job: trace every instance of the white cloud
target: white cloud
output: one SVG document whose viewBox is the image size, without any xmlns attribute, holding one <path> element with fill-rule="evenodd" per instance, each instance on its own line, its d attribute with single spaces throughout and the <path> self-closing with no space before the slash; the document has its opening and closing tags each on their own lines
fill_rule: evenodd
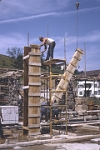
<svg viewBox="0 0 100 150">
<path fill-rule="evenodd" d="M 83 43 L 84 45 L 85 41 L 87 43 L 95 42 L 99 42 L 100 40 L 100 30 L 96 31 L 94 31 L 85 35 L 86 36 L 80 36 L 79 39 L 79 44 Z M 77 36 L 68 36 L 67 34 L 66 39 L 66 45 L 68 46 L 76 43 L 77 38 L 75 37 Z M 58 36 L 60 37 L 55 37 L 55 39 L 57 42 L 57 47 L 61 48 L 62 46 L 63 44 L 64 46 L 64 37 L 62 37 Z"/>
<path fill-rule="evenodd" d="M 25 44 L 25 39 L 22 35 L 18 34 L 11 34 L 13 35 L 4 36 L 0 36 L 0 52 L 4 54 L 6 54 L 7 49 L 10 48 L 14 47 L 18 47 L 22 48 Z"/>
<path fill-rule="evenodd" d="M 88 42 L 86 43 L 91 42 L 99 42 L 100 40 L 100 30 L 94 30 L 96 31 L 92 31 L 92 32 L 87 34 L 84 36 L 80 36 L 79 38 L 79 42 Z"/>
<path fill-rule="evenodd" d="M 58 6 L 63 7 L 65 7 L 69 5 L 70 0 L 56 0 Z"/>
<path fill-rule="evenodd" d="M 60 1 L 56 0 L 55 1 L 53 0 L 15 0 L 17 1 L 13 0 L 9 0 L 11 1 L 6 0 L 4 1 L 2 1 L 0 5 L 1 12 L 0 17 L 2 17 L 2 20 L 6 18 L 14 18 L 18 17 L 18 18 L 22 16 L 27 16 L 31 15 L 35 14 L 33 15 L 44 13 L 53 12 L 51 11 L 62 10 L 60 9 L 67 7 L 68 5 L 68 1 L 70 0 L 65 1 L 67 0 L 58 0 Z"/>
<path fill-rule="evenodd" d="M 0 23 L 4 23 L 15 22 L 19 21 L 28 20 L 39 18 L 51 16 L 58 17 L 66 16 L 67 15 L 73 14 L 76 12 L 74 11 L 72 12 L 58 12 L 60 13 L 55 12 L 47 13 L 37 15 L 27 16 L 29 17 L 24 17 L 13 19 L 9 19 L 0 21 Z"/>
<path fill-rule="evenodd" d="M 19 18 L 15 19 L 11 19 L 2 21 L 0 21 L 1 24 L 4 23 L 14 22 L 26 20 L 39 18 L 49 16 L 54 16 L 58 14 L 56 13 L 46 13 L 48 14 L 43 14 L 32 16 Z"/>
<path fill-rule="evenodd" d="M 0 21 L 1 25 L 3 23 L 16 22 L 26 20 L 36 19 L 39 18 L 51 16 L 56 17 L 68 16 L 69 15 L 77 13 L 75 12 L 77 11 L 62 12 L 53 12 L 54 9 L 53 9 L 51 5 L 50 9 L 51 7 L 52 12 L 48 12 L 48 8 L 46 11 L 48 13 L 43 13 L 43 11 L 40 11 L 40 14 L 39 11 L 36 12 L 38 12 L 37 16 L 35 13 L 35 15 L 27 16 L 25 16 L 29 14 L 25 12 L 29 12 L 30 11 L 26 9 L 24 8 L 23 8 L 19 10 L 18 8 L 18 10 L 24 12 L 22 13 L 26 13 L 27 14 L 23 16 L 25 17 L 16 17 L 19 16 L 21 15 L 19 14 L 18 14 L 12 19 L 7 19 Z M 4 9 L 4 10 L 0 12 L 3 12 L 3 15 L 5 12 L 5 15 L 9 15 L 9 13 L 11 13 L 12 14 L 16 14 L 16 12 L 17 8 L 15 9 L 16 8 L 12 8 L 15 10 L 13 10 L 10 12 L 9 12 L 10 10 L 10 8 L 5 9 L 7 10 Z M 100 7 L 94 7 L 96 8 L 90 8 L 78 10 L 81 12 L 84 12 L 97 9 L 100 9 Z M 22 7 L 25 6 L 21 4 L 17 4 L 15 3 L 14 5 L 17 7 L 20 7 L 18 6 Z M 39 8 L 35 10 L 41 10 L 41 8 L 40 7 L 43 7 L 41 6 L 40 5 L 41 4 L 40 2 L 39 6 L 38 6 Z M 32 9 L 32 7 L 32 6 L 30 6 L 32 10 L 31 11 L 35 9 L 34 8 Z M 33 2 L 31 0 L 29 1 Z M 36 8 L 37 6 L 38 5 L 35 6 Z M 14 13 L 12 12 L 15 11 Z M 46 0 L 42 0 L 44 1 Z M 11 6 L 13 7 L 15 6 Z M 5 18 L 4 16 L 3 18 Z M 13 5 L 12 3 L 11 4 Z M 23 10 L 24 9 L 26 10 Z"/>
</svg>

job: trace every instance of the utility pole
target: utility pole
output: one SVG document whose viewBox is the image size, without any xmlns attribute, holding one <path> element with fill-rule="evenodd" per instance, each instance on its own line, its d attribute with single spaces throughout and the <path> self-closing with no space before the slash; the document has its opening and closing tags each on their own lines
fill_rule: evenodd
<svg viewBox="0 0 100 150">
<path fill-rule="evenodd" d="M 79 6 L 79 2 L 76 2 L 77 15 L 76 26 L 77 38 L 77 49 L 78 47 L 78 12 Z"/>
<path fill-rule="evenodd" d="M 49 27 L 47 25 L 47 37 L 49 37 Z"/>
<path fill-rule="evenodd" d="M 64 38 L 64 57 L 66 64 L 64 66 L 64 72 L 66 69 L 67 60 L 66 55 L 66 35 Z"/>
<path fill-rule="evenodd" d="M 85 74 L 84 74 L 86 78 L 86 47 L 85 42 L 84 44 L 84 65 L 85 63 L 84 72 Z"/>
<path fill-rule="evenodd" d="M 64 37 L 64 58 L 67 62 L 66 57 L 66 37 Z"/>
<path fill-rule="evenodd" d="M 28 33 L 28 47 L 29 45 L 29 31 Z"/>
</svg>

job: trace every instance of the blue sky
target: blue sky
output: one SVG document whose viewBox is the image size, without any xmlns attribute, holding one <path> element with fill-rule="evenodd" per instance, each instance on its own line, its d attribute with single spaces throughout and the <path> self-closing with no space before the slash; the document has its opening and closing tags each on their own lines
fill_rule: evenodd
<svg viewBox="0 0 100 150">
<path fill-rule="evenodd" d="M 53 38 L 56 42 L 56 45 L 54 53 L 54 58 L 59 58 L 63 59 L 65 58 L 64 53 L 64 36 L 66 39 L 66 54 L 67 62 L 69 63 L 77 47 L 77 39 L 78 41 L 78 47 L 82 49 L 82 50 L 86 49 L 86 69 L 87 71 L 94 70 L 99 70 L 100 68 L 100 12 L 100 0 L 2 0 L 0 3 L 0 53 L 5 55 L 7 51 L 8 48 L 17 47 L 24 48 L 24 46 L 28 46 L 28 32 L 29 34 L 29 44 L 40 44 L 40 42 L 38 38 L 40 36 Z M 85 58 L 83 54 L 82 60 L 79 63 L 79 70 L 84 70 L 85 66 L 84 63 Z M 79 2 L 79 8 L 77 11 L 76 6 L 76 2 Z M 41 51 L 43 48 L 42 46 Z"/>
</svg>

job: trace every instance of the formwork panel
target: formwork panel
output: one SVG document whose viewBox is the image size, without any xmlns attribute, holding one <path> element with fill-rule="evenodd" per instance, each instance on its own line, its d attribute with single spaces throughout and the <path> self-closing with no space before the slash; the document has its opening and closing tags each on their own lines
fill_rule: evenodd
<svg viewBox="0 0 100 150">
<path fill-rule="evenodd" d="M 29 97 L 28 104 L 28 105 L 39 104 L 40 102 L 40 97 Z"/>
<path fill-rule="evenodd" d="M 34 86 L 36 85 L 32 86 L 34 85 L 30 86 L 29 87 L 29 93 L 40 93 L 40 86 Z"/>
<path fill-rule="evenodd" d="M 77 58 L 77 59 L 79 62 L 83 54 L 83 51 L 80 49 L 76 49 L 78 50 L 74 53 L 73 57 Z"/>
<path fill-rule="evenodd" d="M 37 66 L 30 66 L 29 68 L 29 72 L 30 74 L 35 72 L 36 73 L 40 73 L 41 72 L 41 68 Z"/>
<path fill-rule="evenodd" d="M 28 119 L 28 125 L 30 126 L 31 125 L 40 124 L 40 119 L 36 117 L 33 118 L 33 117 L 29 118 Z"/>
<path fill-rule="evenodd" d="M 30 129 L 29 131 L 29 135 L 36 135 L 40 134 L 40 132 L 38 128 L 33 128 L 35 129 Z"/>
<path fill-rule="evenodd" d="M 40 47 L 36 45 L 30 45 L 31 47 L 31 52 L 35 53 L 37 53 L 35 52 L 40 53 Z"/>
<path fill-rule="evenodd" d="M 76 58 L 74 57 L 73 57 L 70 62 L 73 66 L 77 67 L 78 62 Z"/>
<path fill-rule="evenodd" d="M 69 64 L 67 68 L 67 70 L 71 70 L 72 74 L 73 74 L 76 68 L 70 63 Z"/>
<path fill-rule="evenodd" d="M 30 109 L 28 111 L 29 115 L 33 114 L 37 114 L 40 115 L 40 108 L 35 106 L 36 107 L 32 106 L 34 107 L 30 107 Z"/>
<path fill-rule="evenodd" d="M 41 60 L 40 56 L 31 56 L 30 54 L 30 62 L 39 62 L 37 63 L 41 62 Z"/>
<path fill-rule="evenodd" d="M 29 82 L 41 82 L 41 80 L 40 76 L 35 75 L 37 76 L 29 75 Z"/>
</svg>

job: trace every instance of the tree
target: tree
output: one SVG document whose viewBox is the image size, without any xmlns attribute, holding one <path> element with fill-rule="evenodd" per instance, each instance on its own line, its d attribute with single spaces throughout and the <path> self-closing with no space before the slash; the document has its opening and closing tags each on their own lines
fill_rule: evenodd
<svg viewBox="0 0 100 150">
<path fill-rule="evenodd" d="M 78 75 L 82 73 L 83 73 L 83 71 L 79 71 L 77 68 L 74 73 L 74 75 Z"/>
<path fill-rule="evenodd" d="M 12 58 L 12 63 L 13 61 L 14 68 L 21 69 L 23 69 L 23 56 L 22 49 L 16 47 L 12 47 L 11 49 L 8 48 L 7 52 L 8 56 Z"/>
</svg>

